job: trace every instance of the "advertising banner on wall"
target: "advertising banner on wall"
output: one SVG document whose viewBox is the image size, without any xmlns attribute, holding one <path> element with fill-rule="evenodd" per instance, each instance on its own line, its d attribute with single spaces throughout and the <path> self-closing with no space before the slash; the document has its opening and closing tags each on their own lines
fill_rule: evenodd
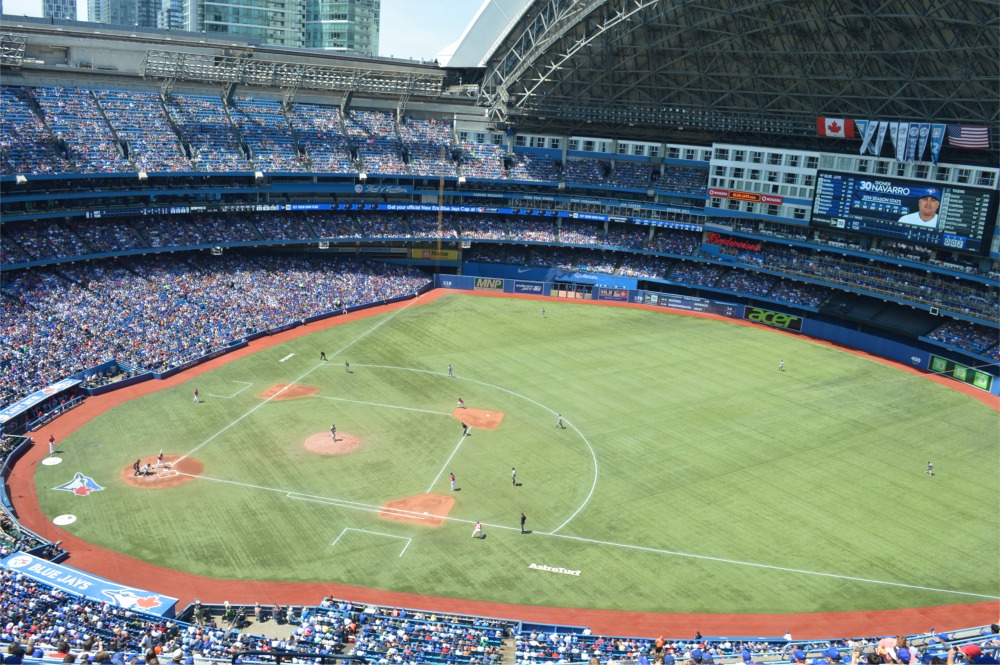
<svg viewBox="0 0 1000 665">
<path fill-rule="evenodd" d="M 55 588 L 99 602 L 106 603 L 133 610 L 170 618 L 174 617 L 177 599 L 153 592 L 126 586 L 94 576 L 83 571 L 55 563 L 24 553 L 15 553 L 0 560 L 0 564 L 11 570 Z"/>
</svg>

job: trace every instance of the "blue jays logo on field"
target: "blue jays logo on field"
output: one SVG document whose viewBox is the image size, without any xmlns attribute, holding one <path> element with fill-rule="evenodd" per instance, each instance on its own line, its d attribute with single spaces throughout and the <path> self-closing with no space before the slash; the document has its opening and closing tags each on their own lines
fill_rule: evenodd
<svg viewBox="0 0 1000 665">
<path fill-rule="evenodd" d="M 96 483 L 92 478 L 83 475 L 80 471 L 74 475 L 73 480 L 52 489 L 70 492 L 78 496 L 86 496 L 93 492 L 105 489 Z"/>
<path fill-rule="evenodd" d="M 101 593 L 110 598 L 118 605 L 124 608 L 134 608 L 146 611 L 156 608 L 164 604 L 159 594 L 152 594 L 141 590 L 129 588 L 120 588 L 116 589 L 103 589 Z"/>
</svg>

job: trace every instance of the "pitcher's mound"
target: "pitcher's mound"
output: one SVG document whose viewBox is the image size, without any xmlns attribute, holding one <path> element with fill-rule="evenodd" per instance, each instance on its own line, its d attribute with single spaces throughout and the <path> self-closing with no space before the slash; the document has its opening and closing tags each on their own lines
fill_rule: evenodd
<svg viewBox="0 0 1000 665">
<path fill-rule="evenodd" d="M 456 408 L 452 415 L 456 418 L 474 428 L 483 429 L 496 429 L 505 415 L 501 412 L 468 408 Z"/>
<path fill-rule="evenodd" d="M 379 517 L 386 519 L 410 522 L 430 526 L 442 526 L 455 502 L 453 497 L 444 495 L 428 494 L 421 494 L 388 502 L 380 510 Z"/>
<path fill-rule="evenodd" d="M 295 384 L 278 383 L 273 385 L 258 395 L 260 399 L 271 399 L 275 401 L 279 400 L 303 398 L 315 395 L 319 389 L 313 386 L 306 386 Z"/>
<path fill-rule="evenodd" d="M 150 469 L 150 476 L 135 476 L 132 463 L 122 469 L 120 477 L 128 485 L 150 489 L 159 489 L 179 486 L 193 481 L 195 477 L 202 474 L 205 466 L 199 460 L 189 457 L 182 458 L 178 455 L 164 455 L 164 462 L 165 468 L 156 468 L 157 462 L 157 456 L 151 456 L 140 459 L 140 467 L 149 463 Z"/>
<path fill-rule="evenodd" d="M 360 439 L 357 437 L 348 433 L 338 431 L 336 437 L 336 442 L 329 432 L 311 435 L 304 441 L 303 445 L 308 451 L 320 454 L 331 455 L 341 455 L 353 452 L 360 447 Z"/>
</svg>

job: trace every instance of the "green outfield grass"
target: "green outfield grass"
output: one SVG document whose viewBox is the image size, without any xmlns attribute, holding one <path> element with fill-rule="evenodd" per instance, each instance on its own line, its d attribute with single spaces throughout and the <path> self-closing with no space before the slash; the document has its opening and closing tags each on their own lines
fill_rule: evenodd
<svg viewBox="0 0 1000 665">
<path fill-rule="evenodd" d="M 910 607 L 979 601 L 1000 595 L 1000 503 L 998 415 L 986 405 L 926 379 L 804 339 L 732 323 L 635 309 L 549 301 L 542 319 L 539 302 L 448 294 L 435 302 L 340 325 L 238 360 L 173 388 L 128 402 L 79 429 L 65 444 L 64 463 L 36 471 L 39 500 L 47 516 L 72 513 L 80 518 L 66 529 L 90 542 L 165 566 L 220 578 L 334 582 L 400 591 L 532 605 L 682 612 L 796 612 Z M 172 490 L 129 488 L 118 472 L 136 458 L 162 450 L 203 461 L 204 477 Z M 378 518 L 378 505 L 429 491 L 455 497 L 448 523 L 436 528 Z M 320 456 L 303 450 L 301 441 L 333 424 L 363 440 L 363 448 L 348 456 Z M 502 425 L 462 439 L 460 423 L 450 415 L 460 395 L 470 407 L 504 412 Z M 256 395 L 277 382 L 318 387 L 313 398 L 266 402 Z M 107 488 L 83 498 L 47 489 L 65 482 L 78 470 Z M 578 576 L 531 569 L 532 563 L 581 571 Z M 470 539 L 475 520 L 484 521 L 485 540 Z M 450 493 L 446 473 L 455 471 L 461 491 Z M 524 511 L 531 534 L 519 535 L 518 516 Z M 923 473 L 929 459 L 939 474 L 933 480 Z M 556 413 L 564 414 L 568 429 L 555 429 Z M 206 402 L 191 404 L 195 386 Z M 512 465 L 522 486 L 511 487 Z"/>
</svg>

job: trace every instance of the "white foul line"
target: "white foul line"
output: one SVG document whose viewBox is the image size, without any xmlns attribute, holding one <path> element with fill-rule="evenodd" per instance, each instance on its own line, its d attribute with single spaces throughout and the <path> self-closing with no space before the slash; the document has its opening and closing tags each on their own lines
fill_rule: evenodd
<svg viewBox="0 0 1000 665">
<path fill-rule="evenodd" d="M 631 545 L 562 534 L 550 533 L 542 534 L 579 542 L 602 545 L 668 555 L 764 569 L 859 582 L 921 590 L 939 592 L 990 599 L 1000 599 L 1000 596 L 996 596 L 946 589 L 879 580 L 772 565 L 711 556 L 694 554 L 644 546 Z"/>
<path fill-rule="evenodd" d="M 224 399 L 231 399 L 235 397 L 245 390 L 253 385 L 252 383 L 232 380 L 233 383 L 243 384 L 245 387 L 240 389 L 231 395 L 225 396 L 214 394 L 209 394 L 209 396 Z"/>
<path fill-rule="evenodd" d="M 1000 597 L 969 592 L 880 580 L 750 562 L 726 558 L 682 552 L 659 548 L 621 543 L 548 532 L 534 531 L 537 536 L 549 536 L 577 542 L 667 555 L 763 569 L 880 585 L 936 592 L 994 600 Z M 393 512 L 400 515 L 424 518 L 422 514 L 402 509 L 387 509 L 381 506 L 352 501 L 291 492 L 275 488 L 228 480 L 178 472 L 179 475 L 200 479 L 285 494 L 287 498 L 307 501 L 367 512 Z M 463 519 L 446 516 L 434 516 L 449 522 L 464 524 L 473 524 L 472 520 Z M 483 523 L 484 527 L 514 531 L 520 527 L 497 524 Z"/>
<path fill-rule="evenodd" d="M 391 534 L 387 534 L 379 532 L 350 528 L 345 528 L 337 538 L 331 543 L 331 547 L 335 546 L 342 536 L 349 531 L 355 531 L 381 536 L 402 539 L 407 541 L 399 555 L 400 558 L 413 540 L 408 537 L 404 537 Z"/>
<path fill-rule="evenodd" d="M 587 505 L 595 492 L 599 476 L 599 465 L 594 448 L 585 435 L 574 426 L 570 420 L 564 418 L 563 422 L 567 425 L 577 434 L 587 447 L 591 455 L 594 471 L 591 487 L 586 497 L 578 507 L 564 522 L 554 529 L 551 533 L 555 534 L 572 521 Z M 524 395 L 505 388 L 481 381 L 462 377 L 461 380 L 471 382 L 507 393 L 531 403 L 555 416 L 559 415 L 556 411 Z M 401 370 L 447 376 L 443 373 L 430 370 L 383 365 L 363 365 L 361 366 L 383 369 Z"/>
<path fill-rule="evenodd" d="M 297 377 L 284 387 L 231 422 L 174 462 L 175 465 L 187 457 L 192 455 L 210 442 L 247 417 L 270 402 L 294 384 L 301 380 L 324 363 L 320 362 Z M 393 312 L 387 317 L 342 347 L 332 355 L 337 356 L 380 327 L 394 318 L 412 304 L 416 299 L 407 302 L 404 306 Z"/>
<path fill-rule="evenodd" d="M 417 408 L 394 405 L 364 401 L 321 395 L 313 395 L 312 397 L 319 399 L 325 399 L 333 401 L 338 401 L 364 405 L 403 410 L 446 416 L 451 416 L 451 412 L 442 412 Z"/>
<path fill-rule="evenodd" d="M 466 437 L 466 433 L 463 433 L 452 452 L 447 459 L 439 472 L 425 493 L 430 493 L 441 477 Z"/>
</svg>

